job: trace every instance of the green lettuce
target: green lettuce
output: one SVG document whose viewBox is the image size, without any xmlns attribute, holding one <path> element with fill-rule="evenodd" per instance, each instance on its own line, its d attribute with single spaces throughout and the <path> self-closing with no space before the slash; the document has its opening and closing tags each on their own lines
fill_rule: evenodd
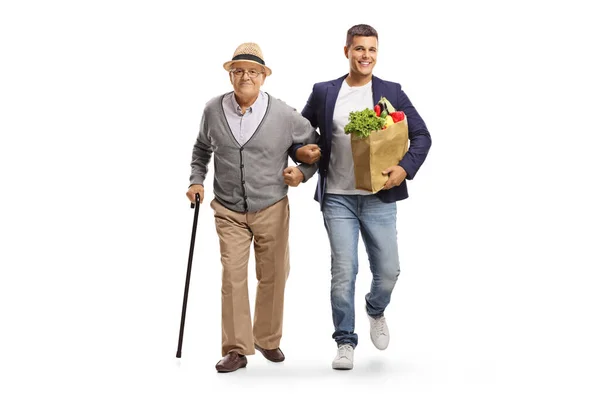
<svg viewBox="0 0 600 400">
<path fill-rule="evenodd" d="M 385 124 L 385 119 L 377 116 L 374 110 L 367 108 L 361 111 L 350 112 L 349 119 L 349 123 L 344 128 L 345 134 L 353 134 L 361 138 L 365 138 L 369 136 L 372 131 L 380 130 Z"/>
</svg>

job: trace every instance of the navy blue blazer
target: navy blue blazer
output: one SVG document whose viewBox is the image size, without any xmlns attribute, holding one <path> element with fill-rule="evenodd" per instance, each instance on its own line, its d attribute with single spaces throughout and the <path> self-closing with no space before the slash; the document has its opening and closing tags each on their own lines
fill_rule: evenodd
<svg viewBox="0 0 600 400">
<path fill-rule="evenodd" d="M 431 145 L 431 138 L 426 125 L 402 89 L 400 84 L 382 80 L 373 75 L 372 80 L 373 101 L 376 105 L 383 96 L 389 100 L 396 110 L 404 112 L 408 120 L 409 134 L 409 150 L 399 163 L 407 173 L 407 179 L 413 179 L 422 164 L 425 160 Z M 319 202 L 322 210 L 331 151 L 332 133 L 332 123 L 335 104 L 343 81 L 347 76 L 347 74 L 335 80 L 314 84 L 312 92 L 302 112 L 303 116 L 309 120 L 313 127 L 318 128 L 319 132 L 319 145 L 321 149 L 321 159 L 319 163 L 319 176 L 315 195 L 315 199 Z M 375 194 L 384 202 L 393 202 L 407 198 L 408 194 L 406 180 L 399 185 L 388 190 L 381 190 Z M 302 145 L 296 145 L 289 154 L 295 160 L 295 151 Z"/>
</svg>

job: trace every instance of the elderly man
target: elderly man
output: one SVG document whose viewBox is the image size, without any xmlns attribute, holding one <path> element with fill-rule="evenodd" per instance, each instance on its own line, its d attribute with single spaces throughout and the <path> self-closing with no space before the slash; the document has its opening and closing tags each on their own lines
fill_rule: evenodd
<svg viewBox="0 0 600 400">
<path fill-rule="evenodd" d="M 315 131 L 308 120 L 292 108 L 261 90 L 266 77 L 273 72 L 265 64 L 261 49 L 256 43 L 243 43 L 235 51 L 231 60 L 224 63 L 223 67 L 228 71 L 233 91 L 214 98 L 207 103 L 203 113 L 199 134 L 193 149 L 190 184 L 187 195 L 192 202 L 197 192 L 202 202 L 204 197 L 204 182 L 211 155 L 214 154 L 214 198 L 211 202 L 220 243 L 222 270 L 222 359 L 215 365 L 218 372 L 231 372 L 247 365 L 247 356 L 258 350 L 271 362 L 284 361 L 284 355 L 279 346 L 282 335 L 284 291 L 289 269 L 288 233 L 289 223 L 288 186 L 297 186 L 311 177 L 316 171 L 316 167 L 304 163 L 288 168 L 288 150 L 294 146 L 304 145 L 295 154 L 299 161 L 313 163 L 320 157 Z M 256 262 L 257 288 L 253 324 L 251 318 L 247 281 L 249 252 L 253 242 Z"/>
</svg>

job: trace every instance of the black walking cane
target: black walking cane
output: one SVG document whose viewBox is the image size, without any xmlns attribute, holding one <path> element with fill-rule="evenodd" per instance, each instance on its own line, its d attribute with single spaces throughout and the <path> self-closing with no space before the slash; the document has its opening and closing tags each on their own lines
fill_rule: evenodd
<svg viewBox="0 0 600 400">
<path fill-rule="evenodd" d="M 194 249 L 196 230 L 197 223 L 199 211 L 200 197 L 197 192 L 195 195 L 195 204 L 191 202 L 191 208 L 195 208 L 190 247 L 186 277 L 182 310 L 179 336 L 178 347 L 176 357 L 181 359 L 181 353 L 185 321 L 187 303 L 189 286 L 191 273 L 192 262 Z"/>
</svg>

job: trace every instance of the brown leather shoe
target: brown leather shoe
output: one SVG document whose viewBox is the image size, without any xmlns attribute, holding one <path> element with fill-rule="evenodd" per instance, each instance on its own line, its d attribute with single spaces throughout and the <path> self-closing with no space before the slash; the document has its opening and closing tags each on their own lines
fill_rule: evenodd
<svg viewBox="0 0 600 400">
<path fill-rule="evenodd" d="M 218 372 L 231 372 L 235 371 L 240 368 L 246 367 L 247 363 L 247 359 L 245 355 L 242 355 L 234 351 L 231 351 L 216 364 L 216 368 Z"/>
<path fill-rule="evenodd" d="M 259 346 L 256 343 L 254 348 L 261 352 L 266 359 L 273 362 L 280 362 L 284 361 L 285 357 L 283 353 L 279 348 L 271 350 L 264 349 Z"/>
</svg>

